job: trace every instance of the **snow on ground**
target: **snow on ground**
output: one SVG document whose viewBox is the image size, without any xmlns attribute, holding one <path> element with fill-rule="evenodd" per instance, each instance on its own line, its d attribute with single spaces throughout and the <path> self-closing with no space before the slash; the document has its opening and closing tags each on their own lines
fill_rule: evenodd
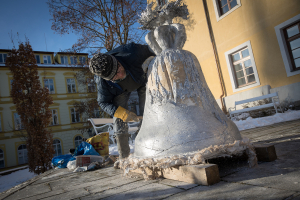
<svg viewBox="0 0 300 200">
<path fill-rule="evenodd" d="M 293 120 L 300 119 L 300 111 L 293 111 L 289 110 L 284 113 L 277 113 L 274 115 L 265 117 L 257 118 L 248 117 L 246 120 L 234 121 L 233 121 L 237 126 L 239 130 L 244 130 L 259 127 L 265 126 L 281 122 L 289 121 Z"/>
<path fill-rule="evenodd" d="M 278 113 L 272 116 L 265 117 L 259 118 L 253 118 L 249 117 L 245 120 L 235 121 L 234 122 L 240 130 L 244 130 L 258 127 L 265 126 L 281 122 L 293 120 L 300 119 L 300 111 L 287 111 L 284 113 Z M 1 176 L 0 177 L 0 192 L 6 191 L 7 190 L 13 187 L 34 177 L 35 176 L 33 173 L 29 172 L 27 167 L 27 169 L 20 170 L 7 175 Z M 109 146 L 109 149 L 110 155 L 118 155 L 118 152 L 117 145 L 115 144 Z M 133 153 L 134 151 L 134 144 L 135 143 L 130 140 L 130 152 Z"/>
<path fill-rule="evenodd" d="M 109 154 L 112 155 L 119 155 L 118 151 L 117 144 L 111 144 L 109 147 Z M 134 140 L 132 143 L 131 139 L 129 143 L 130 149 L 130 153 L 134 153 Z"/>
<path fill-rule="evenodd" d="M 7 175 L 0 176 L 0 193 L 9 189 L 30 179 L 37 175 L 31 172 L 30 173 L 28 168 L 25 169 L 21 170 L 20 170 Z"/>
</svg>

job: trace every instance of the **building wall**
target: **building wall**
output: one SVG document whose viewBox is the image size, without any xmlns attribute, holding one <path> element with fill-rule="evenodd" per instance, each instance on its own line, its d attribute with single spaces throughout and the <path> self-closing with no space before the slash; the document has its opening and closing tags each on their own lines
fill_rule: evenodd
<svg viewBox="0 0 300 200">
<path fill-rule="evenodd" d="M 265 87 L 270 88 L 267 92 L 275 91 L 279 91 L 279 95 L 282 102 L 288 96 L 294 101 L 300 101 L 300 96 L 295 94 L 300 90 L 294 85 L 300 82 L 300 73 L 296 74 L 292 76 L 288 76 L 276 34 L 275 27 L 284 22 L 300 14 L 300 1 L 296 0 L 278 0 L 274 1 L 266 0 L 236 0 L 241 3 L 238 7 L 221 19 L 217 17 L 215 2 L 218 0 L 206 0 L 213 32 L 222 75 L 225 88 L 225 100 L 227 108 L 232 106 L 235 101 L 261 95 L 266 92 Z M 189 51 L 196 55 L 199 61 L 207 83 L 215 98 L 219 101 L 222 92 L 215 60 L 213 49 L 210 38 L 202 0 L 197 1 L 193 0 L 185 0 L 190 13 L 190 19 L 186 21 L 184 20 L 176 19 L 175 22 L 183 23 L 187 31 L 187 40 L 185 44 L 184 49 Z M 232 82 L 230 75 L 228 63 L 226 59 L 226 53 L 247 42 L 251 45 L 259 82 L 244 88 L 234 88 Z"/>
<path fill-rule="evenodd" d="M 78 84 L 76 81 L 76 93 L 68 93 L 66 78 L 74 78 L 75 73 L 74 68 L 66 67 L 58 67 L 54 65 L 47 66 L 39 65 L 38 72 L 42 86 L 44 86 L 44 79 L 50 78 L 54 80 L 54 94 L 51 94 L 54 102 L 49 108 L 58 110 L 58 125 L 49 126 L 52 130 L 53 138 L 61 140 L 62 154 L 68 153 L 70 148 L 75 148 L 75 144 L 74 140 L 77 135 L 86 138 L 90 136 L 86 133 L 81 134 L 80 128 L 82 128 L 82 123 L 72 123 L 70 109 L 75 101 L 83 100 L 87 95 L 87 87 L 83 86 L 78 88 Z M 16 108 L 10 97 L 10 82 L 13 78 L 13 75 L 3 63 L 0 67 L 0 115 L 1 119 L 0 142 L 0 148 L 4 151 L 5 167 L 9 167 L 19 165 L 17 153 L 17 149 L 20 144 L 26 144 L 24 138 L 20 137 L 20 131 L 14 129 L 14 120 L 13 113 L 16 112 Z"/>
</svg>

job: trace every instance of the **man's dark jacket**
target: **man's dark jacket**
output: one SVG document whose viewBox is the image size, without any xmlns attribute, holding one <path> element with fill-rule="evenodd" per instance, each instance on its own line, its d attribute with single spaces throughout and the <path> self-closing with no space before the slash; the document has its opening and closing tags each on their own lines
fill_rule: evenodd
<svg viewBox="0 0 300 200">
<path fill-rule="evenodd" d="M 147 58 L 151 56 L 155 56 L 155 54 L 150 51 L 147 45 L 143 45 L 132 43 L 127 44 L 119 46 L 119 47 L 106 53 L 114 56 L 122 65 L 125 69 L 128 74 L 133 78 L 133 80 L 142 86 L 146 86 L 147 79 L 146 75 L 142 68 L 142 64 Z M 98 93 L 98 103 L 102 110 L 109 114 L 109 115 L 113 116 L 118 106 L 113 105 L 113 99 L 124 92 L 121 87 L 117 84 L 110 81 L 105 80 L 98 76 L 96 76 L 96 80 Z"/>
</svg>

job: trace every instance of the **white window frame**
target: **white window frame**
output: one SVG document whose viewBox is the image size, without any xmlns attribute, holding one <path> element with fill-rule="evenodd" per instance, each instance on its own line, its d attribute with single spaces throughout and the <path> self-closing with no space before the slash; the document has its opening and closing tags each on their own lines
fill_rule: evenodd
<svg viewBox="0 0 300 200">
<path fill-rule="evenodd" d="M 77 57 L 75 56 L 70 56 L 70 59 L 71 65 L 77 65 Z"/>
<path fill-rule="evenodd" d="M 300 13 L 292 18 L 276 26 L 275 25 L 275 30 L 281 53 L 285 68 L 287 75 L 287 77 L 293 76 L 299 74 L 300 74 L 300 70 L 294 71 L 292 71 L 293 67 L 291 62 L 292 62 L 290 58 L 288 49 L 285 37 L 284 36 L 284 32 L 283 32 L 285 28 L 299 20 L 300 20 Z"/>
<path fill-rule="evenodd" d="M 62 155 L 62 151 L 61 141 L 58 139 L 54 139 L 53 142 L 53 146 L 55 153 L 54 152 L 53 156 L 57 156 Z M 60 151 L 61 151 L 59 154 L 58 151 L 58 145 L 60 147 Z M 55 141 L 59 141 L 59 143 L 54 143 Z"/>
<path fill-rule="evenodd" d="M 3 161 L 3 166 L 1 167 L 1 164 L 0 167 L 1 168 L 3 168 L 5 167 L 5 159 L 4 155 L 5 157 L 4 152 L 0 147 L 0 156 L 2 154 L 2 158 L 0 157 L 0 162 Z"/>
<path fill-rule="evenodd" d="M 75 148 L 81 144 L 82 142 L 82 140 L 83 138 L 81 136 L 76 136 L 74 140 L 75 144 Z M 78 139 L 78 137 L 82 138 L 81 139 Z"/>
<path fill-rule="evenodd" d="M 54 81 L 53 79 L 48 79 L 44 79 L 44 85 L 47 89 L 48 88 L 50 94 L 55 94 Z M 53 87 L 53 91 L 50 91 L 49 87 L 50 89 L 50 85 L 54 86 Z M 52 84 L 50 84 L 49 80 L 52 80 Z M 46 85 L 45 81 L 47 80 L 48 82 Z"/>
<path fill-rule="evenodd" d="M 68 78 L 67 80 L 67 87 L 68 93 L 76 93 L 76 80 L 73 78 Z M 69 86 L 70 84 L 71 91 L 69 91 Z M 68 82 L 68 80 L 75 80 L 73 81 Z M 73 92 L 73 88 L 75 88 L 75 92 Z"/>
<path fill-rule="evenodd" d="M 212 0 L 213 2 L 213 4 L 214 8 L 217 21 L 217 22 L 229 15 L 229 14 L 233 12 L 240 7 L 241 7 L 242 3 L 241 5 L 241 0 L 237 0 L 237 6 L 236 6 L 224 14 L 222 16 L 221 12 L 222 13 L 218 4 L 220 2 L 216 2 L 220 0 Z"/>
<path fill-rule="evenodd" d="M 46 64 L 51 64 L 51 56 L 49 55 L 43 55 L 43 63 Z M 46 58 L 46 59 L 45 60 L 45 58 Z M 46 62 L 45 63 L 45 61 L 46 61 Z"/>
<path fill-rule="evenodd" d="M 74 108 L 70 108 L 71 114 L 71 121 L 72 123 L 76 123 L 80 122 L 80 113 L 76 112 L 76 109 Z M 73 121 L 73 114 L 74 116 L 74 120 L 76 121 Z"/>
<path fill-rule="evenodd" d="M 68 65 L 69 64 L 68 61 L 68 57 L 66 56 L 60 56 L 61 60 L 61 64 Z"/>
<path fill-rule="evenodd" d="M 2 62 L 0 62 L 1 63 L 5 63 L 7 58 L 7 53 L 0 53 L 1 59 L 2 57 Z M 4 55 L 6 55 L 5 59 L 4 56 Z"/>
<path fill-rule="evenodd" d="M 226 52 L 225 51 L 225 56 L 229 74 L 233 92 L 236 92 L 250 88 L 260 85 L 260 82 L 259 77 L 257 71 L 257 69 L 254 58 L 251 44 L 249 39 L 249 41 L 246 42 Z M 233 63 L 231 60 L 231 55 L 243 49 L 247 47 L 250 55 L 250 58 L 252 65 L 256 82 L 256 83 L 242 87 L 238 88 L 238 84 L 236 83 L 235 74 Z"/>
<path fill-rule="evenodd" d="M 56 109 L 51 109 L 52 118 L 51 125 L 53 126 L 54 125 L 58 125 L 59 124 L 58 119 L 58 110 Z M 57 120 L 56 121 L 58 123 L 55 123 L 54 117 L 56 117 Z M 53 112 L 56 111 L 56 113 Z"/>
<path fill-rule="evenodd" d="M 40 55 L 35 55 L 35 56 L 37 63 L 37 64 L 41 64 L 41 62 Z M 38 63 L 37 57 L 39 57 L 39 61 Z"/>
<path fill-rule="evenodd" d="M 15 112 L 13 115 L 14 115 L 14 118 L 15 130 L 20 130 L 24 129 L 24 126 L 23 125 L 19 114 Z"/>
</svg>

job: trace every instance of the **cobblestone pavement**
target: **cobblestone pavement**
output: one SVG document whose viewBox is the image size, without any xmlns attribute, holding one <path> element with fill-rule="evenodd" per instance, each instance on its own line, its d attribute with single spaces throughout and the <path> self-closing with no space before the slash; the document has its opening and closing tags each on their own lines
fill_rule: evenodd
<svg viewBox="0 0 300 200">
<path fill-rule="evenodd" d="M 135 174 L 131 177 L 123 177 L 121 170 L 117 170 L 111 167 L 89 172 L 73 173 L 67 169 L 51 170 L 13 188 L 0 194 L 0 199 L 56 199 L 152 199 L 300 199 L 300 120 L 285 122 L 259 128 L 242 131 L 242 135 L 251 139 L 255 142 L 271 143 L 275 145 L 278 160 L 271 162 L 262 162 L 255 168 L 248 168 L 245 164 L 241 163 L 237 164 L 229 169 L 224 166 L 219 166 L 220 170 L 221 181 L 215 185 L 209 186 L 203 186 L 165 179 L 146 181 L 139 174 Z"/>
</svg>

